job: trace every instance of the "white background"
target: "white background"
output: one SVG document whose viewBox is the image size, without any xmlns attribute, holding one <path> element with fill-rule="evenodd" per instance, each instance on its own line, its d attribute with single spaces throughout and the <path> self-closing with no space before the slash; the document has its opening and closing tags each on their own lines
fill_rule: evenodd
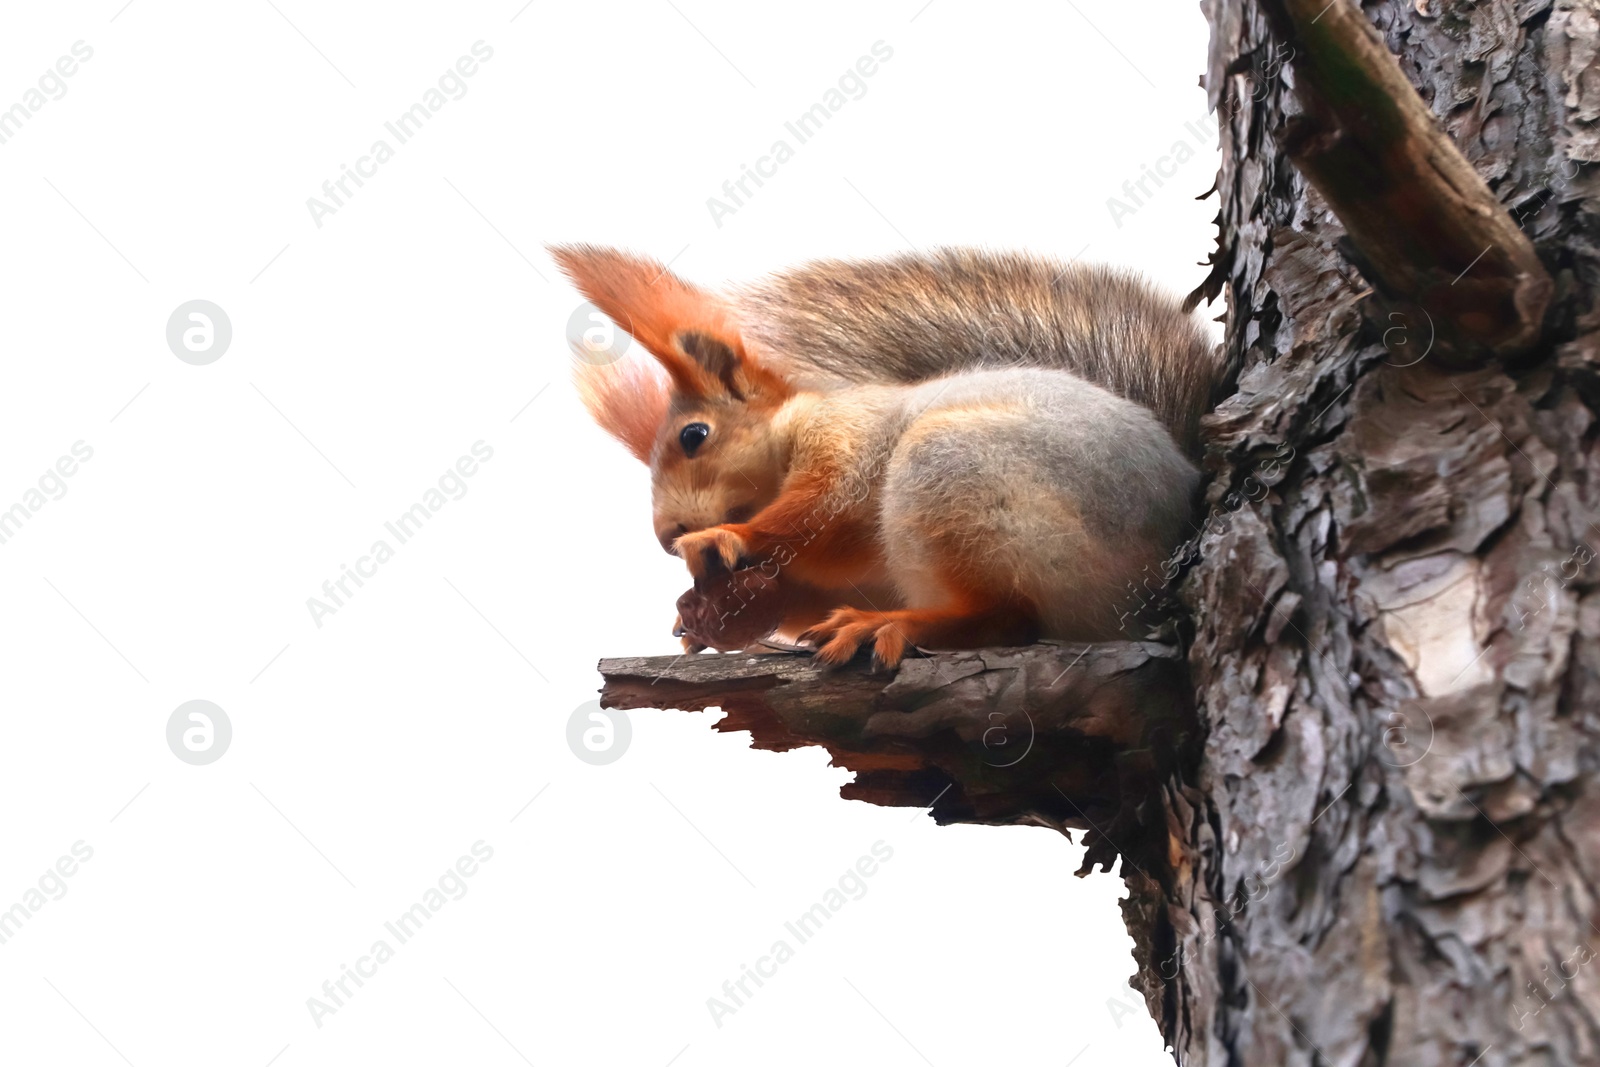
<svg viewBox="0 0 1600 1067">
<path fill-rule="evenodd" d="M 676 652 L 668 627 L 686 577 L 650 533 L 645 471 L 587 422 L 567 381 L 566 322 L 579 301 L 542 251 L 550 240 L 625 244 L 710 285 L 814 258 L 970 242 L 1136 265 L 1180 292 L 1202 279 L 1215 157 L 1199 75 L 1207 33 L 1196 4 L 895 2 L 764 5 L 731 2 L 366 4 L 99 0 L 10 6 L 0 45 L 0 108 L 15 104 L 80 39 L 94 54 L 0 149 L 5 238 L 0 263 L 0 511 L 13 505 L 80 439 L 94 454 L 0 549 L 3 653 L 0 910 L 15 904 L 80 839 L 94 854 L 0 949 L 0 1062 L 20 1064 L 740 1064 L 744 1063 L 1157 1065 L 1171 1062 L 1124 982 L 1134 969 L 1111 875 L 1074 879 L 1080 848 L 1043 829 L 937 827 L 923 814 L 841 801 L 822 752 L 760 753 L 707 727 L 711 716 L 635 711 L 631 748 L 609 767 L 580 763 L 565 743 L 568 716 L 596 690 L 598 657 Z M 867 887 L 719 1028 L 705 1005 L 879 840 L 894 850 Z M 737 213 L 716 225 L 705 205 L 881 39 L 893 59 Z M 319 629 L 306 606 L 478 441 L 495 450 L 466 487 Z M 494 857 L 319 1028 L 307 1005 L 480 840 Z M 208 367 L 179 362 L 164 339 L 169 314 L 196 297 L 217 302 L 232 320 L 232 347 Z M 168 716 L 191 698 L 217 702 L 233 723 L 232 747 L 208 767 L 181 763 L 165 743 Z M 480 39 L 494 55 L 407 145 L 383 130 Z M 396 156 L 318 228 L 305 202 L 383 136 Z M 1181 140 L 1199 154 L 1118 227 L 1105 201 Z"/>
</svg>

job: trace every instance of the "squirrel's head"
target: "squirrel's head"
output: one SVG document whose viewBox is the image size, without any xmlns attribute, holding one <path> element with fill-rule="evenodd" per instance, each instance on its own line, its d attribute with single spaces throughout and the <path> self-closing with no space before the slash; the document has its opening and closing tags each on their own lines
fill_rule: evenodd
<svg viewBox="0 0 1600 1067">
<path fill-rule="evenodd" d="M 596 421 L 652 470 L 653 522 L 658 541 L 668 552 L 681 535 L 725 523 L 746 521 L 775 498 L 787 467 L 787 450 L 773 420 L 795 389 L 747 351 L 729 303 L 676 277 L 659 263 L 610 249 L 579 245 L 551 248 L 551 254 L 588 300 L 646 348 L 653 360 L 630 354 L 599 366 L 580 353 L 574 369 L 580 396 Z"/>
</svg>

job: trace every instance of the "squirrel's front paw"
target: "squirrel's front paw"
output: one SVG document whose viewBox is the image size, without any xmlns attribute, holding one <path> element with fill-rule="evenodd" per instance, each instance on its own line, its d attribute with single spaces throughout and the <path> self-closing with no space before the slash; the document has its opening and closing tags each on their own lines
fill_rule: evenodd
<svg viewBox="0 0 1600 1067">
<path fill-rule="evenodd" d="M 683 535 L 674 542 L 674 552 L 684 560 L 693 578 L 700 579 L 724 571 L 733 571 L 749 554 L 747 542 L 734 526 L 716 526 Z"/>
</svg>

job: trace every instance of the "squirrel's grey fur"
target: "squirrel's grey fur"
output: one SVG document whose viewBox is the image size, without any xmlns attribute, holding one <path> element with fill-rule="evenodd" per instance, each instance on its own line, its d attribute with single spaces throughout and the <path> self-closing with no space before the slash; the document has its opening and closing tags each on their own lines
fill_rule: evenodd
<svg viewBox="0 0 1600 1067">
<path fill-rule="evenodd" d="M 967 370 L 1022 366 L 1067 370 L 1153 411 L 1187 455 L 1195 456 L 1198 419 L 1211 407 L 1211 393 L 1222 373 L 1221 354 L 1201 324 L 1174 300 L 1131 271 L 1076 263 L 1063 264 L 1032 255 L 954 248 L 876 260 L 822 260 L 772 275 L 736 291 L 734 299 L 746 339 L 773 366 L 802 385 L 826 389 L 829 383 L 920 382 Z"/>
</svg>

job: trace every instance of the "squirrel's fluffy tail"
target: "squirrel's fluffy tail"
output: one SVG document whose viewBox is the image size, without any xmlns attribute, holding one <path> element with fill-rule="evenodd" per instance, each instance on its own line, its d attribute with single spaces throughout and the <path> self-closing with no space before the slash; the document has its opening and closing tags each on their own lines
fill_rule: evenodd
<svg viewBox="0 0 1600 1067">
<path fill-rule="evenodd" d="M 843 382 L 921 382 L 957 371 L 1006 366 L 1029 366 L 1068 370 L 1155 411 L 1185 453 L 1196 454 L 1198 418 L 1212 407 L 1212 393 L 1223 373 L 1222 355 L 1195 317 L 1135 273 L 1099 266 L 1063 264 L 1032 256 L 967 249 L 950 249 L 879 260 L 815 262 L 770 276 L 737 292 L 736 302 L 745 339 L 786 376 L 819 389 Z"/>
</svg>

